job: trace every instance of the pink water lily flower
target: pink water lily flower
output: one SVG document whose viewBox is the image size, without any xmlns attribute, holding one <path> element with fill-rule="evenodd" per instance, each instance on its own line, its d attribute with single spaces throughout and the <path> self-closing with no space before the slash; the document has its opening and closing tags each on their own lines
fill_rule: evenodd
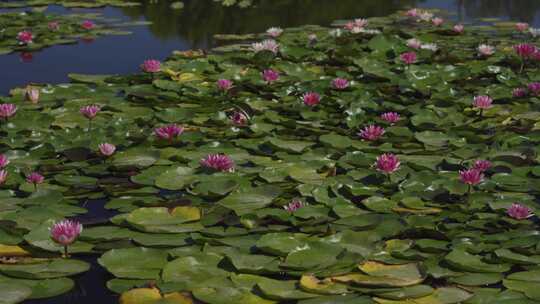
<svg viewBox="0 0 540 304">
<path fill-rule="evenodd" d="M 4 169 L 0 170 L 0 185 L 3 185 L 7 180 L 8 174 L 7 170 L 2 170 Z"/>
<path fill-rule="evenodd" d="M 354 22 L 350 21 L 348 22 L 344 25 L 344 29 L 350 31 L 352 31 L 353 30 L 355 26 Z"/>
<path fill-rule="evenodd" d="M 321 98 L 319 94 L 315 92 L 306 92 L 302 97 L 302 99 L 305 105 L 313 107 L 314 106 L 318 105 L 320 102 Z"/>
<path fill-rule="evenodd" d="M 410 65 L 416 62 L 417 60 L 417 54 L 414 52 L 407 52 L 400 55 L 400 60 L 404 63 L 408 65 Z"/>
<path fill-rule="evenodd" d="M 540 95 L 540 82 L 533 82 L 529 84 L 528 85 L 527 87 L 532 96 L 533 95 Z"/>
<path fill-rule="evenodd" d="M 282 207 L 285 209 L 285 210 L 291 213 L 292 213 L 301 208 L 307 205 L 299 199 L 293 199 L 290 203 Z"/>
<path fill-rule="evenodd" d="M 477 171 L 484 172 L 488 170 L 492 167 L 492 163 L 490 161 L 486 160 L 476 160 L 473 165 L 472 169 L 479 170 Z"/>
<path fill-rule="evenodd" d="M 364 27 L 368 25 L 369 23 L 370 22 L 366 19 L 362 18 L 357 18 L 352 22 L 354 22 L 354 26 L 357 27 Z"/>
<path fill-rule="evenodd" d="M 413 38 L 407 40 L 407 46 L 414 49 L 420 49 L 422 45 L 422 43 L 419 39 Z"/>
<path fill-rule="evenodd" d="M 537 48 L 537 50 L 531 57 L 531 59 L 536 61 L 540 61 L 540 49 Z"/>
<path fill-rule="evenodd" d="M 216 83 L 217 88 L 222 91 L 226 92 L 230 90 L 233 86 L 233 82 L 231 80 L 225 79 L 219 79 Z"/>
<path fill-rule="evenodd" d="M 161 68 L 161 62 L 158 60 L 152 59 L 148 59 L 143 62 L 140 67 L 143 72 L 150 73 L 156 73 L 160 72 Z"/>
<path fill-rule="evenodd" d="M 48 29 L 52 31 L 56 31 L 60 29 L 60 23 L 57 21 L 52 21 L 48 23 Z"/>
<path fill-rule="evenodd" d="M 405 12 L 405 15 L 409 17 L 417 17 L 419 14 L 419 10 L 416 8 L 412 8 Z"/>
<path fill-rule="evenodd" d="M 459 171 L 460 179 L 460 181 L 466 184 L 471 185 L 476 185 L 482 182 L 484 177 L 482 172 L 476 169 L 469 169 L 467 170 L 463 170 Z"/>
<path fill-rule="evenodd" d="M 519 32 L 524 32 L 528 31 L 529 27 L 529 24 L 524 22 L 519 22 L 515 24 L 516 28 Z"/>
<path fill-rule="evenodd" d="M 9 103 L 5 103 L 7 104 L 0 104 L 0 118 L 6 120 L 11 117 L 15 115 L 17 111 L 17 106 L 13 104 Z"/>
<path fill-rule="evenodd" d="M 203 158 L 200 162 L 201 166 L 218 171 L 227 172 L 233 172 L 234 170 L 234 166 L 235 166 L 234 162 L 229 156 L 222 154 L 210 154 Z"/>
<path fill-rule="evenodd" d="M 64 257 L 67 258 L 68 256 L 68 246 L 73 244 L 79 236 L 83 230 L 83 226 L 79 222 L 68 220 L 64 220 L 54 224 L 50 229 L 51 239 L 55 242 L 63 246 L 64 246 Z"/>
<path fill-rule="evenodd" d="M 492 107 L 492 104 L 493 100 L 489 96 L 483 95 L 479 95 L 481 96 L 475 96 L 473 100 L 473 106 L 476 108 L 483 109 L 487 109 Z"/>
<path fill-rule="evenodd" d="M 477 49 L 479 54 L 482 56 L 486 56 L 485 57 L 493 55 L 495 53 L 495 49 L 493 46 L 485 44 L 480 44 Z"/>
<path fill-rule="evenodd" d="M 453 31 L 456 33 L 460 34 L 464 32 L 464 25 L 460 24 L 457 24 L 453 26 Z"/>
<path fill-rule="evenodd" d="M 280 75 L 279 72 L 272 69 L 267 69 L 262 72 L 262 76 L 263 80 L 269 84 L 270 84 L 278 80 L 279 80 Z"/>
<path fill-rule="evenodd" d="M 10 162 L 7 156 L 3 154 L 0 154 L 0 168 L 5 168 Z"/>
<path fill-rule="evenodd" d="M 100 152 L 103 156 L 109 156 L 113 155 L 116 150 L 116 146 L 112 144 L 108 143 L 102 143 L 98 145 L 98 148 Z"/>
<path fill-rule="evenodd" d="M 22 44 L 29 44 L 33 42 L 33 39 L 34 37 L 31 31 L 25 30 L 26 31 L 22 31 L 17 34 L 17 40 Z"/>
<path fill-rule="evenodd" d="M 268 35 L 274 38 L 276 38 L 280 36 L 283 32 L 283 29 L 282 29 L 278 27 L 270 27 L 266 32 Z"/>
<path fill-rule="evenodd" d="M 25 90 L 25 98 L 33 104 L 37 104 L 39 102 L 40 94 L 40 89 L 35 87 L 29 86 L 27 86 Z"/>
<path fill-rule="evenodd" d="M 527 95 L 527 90 L 524 88 L 515 88 L 514 90 L 513 88 L 512 95 L 513 97 L 517 97 L 518 98 L 523 97 Z"/>
<path fill-rule="evenodd" d="M 349 87 L 349 82 L 347 79 L 341 78 L 336 78 L 332 80 L 331 84 L 333 89 L 338 90 L 343 90 Z"/>
<path fill-rule="evenodd" d="M 230 117 L 231 122 L 236 126 L 244 126 L 248 124 L 249 118 L 245 114 L 240 111 L 235 111 Z"/>
<path fill-rule="evenodd" d="M 381 119 L 385 121 L 391 123 L 389 124 L 394 124 L 400 120 L 400 116 L 398 113 L 394 112 L 387 112 L 382 114 L 381 115 Z"/>
<path fill-rule="evenodd" d="M 96 26 L 94 22 L 90 20 L 86 20 L 81 23 L 81 27 L 86 30 L 90 30 L 94 28 L 96 27 L 94 26 Z"/>
<path fill-rule="evenodd" d="M 522 44 L 515 45 L 513 48 L 517 55 L 523 59 L 523 60 L 530 59 L 533 57 L 533 56 L 538 50 L 536 46 L 532 44 L 526 43 L 520 43 Z"/>
<path fill-rule="evenodd" d="M 383 154 L 377 157 L 376 164 L 377 170 L 378 170 L 387 174 L 389 174 L 399 170 L 401 164 L 398 157 L 396 155 L 389 153 L 385 154 Z"/>
<path fill-rule="evenodd" d="M 507 209 L 507 215 L 515 219 L 520 220 L 526 219 L 534 215 L 531 209 L 526 206 L 523 205 L 518 203 L 514 203 L 508 208 Z"/>
<path fill-rule="evenodd" d="M 381 137 L 385 132 L 384 128 L 374 125 L 368 125 L 358 133 L 358 136 L 365 140 L 370 141 L 375 141 Z"/>
<path fill-rule="evenodd" d="M 27 182 L 32 184 L 35 186 L 44 182 L 44 176 L 37 172 L 33 172 L 27 176 L 26 179 Z"/>
<path fill-rule="evenodd" d="M 444 19 L 440 18 L 441 17 L 437 17 L 435 18 L 434 18 L 431 20 L 433 25 L 437 26 L 437 27 L 443 24 L 444 23 Z"/>
<path fill-rule="evenodd" d="M 163 139 L 170 141 L 171 141 L 176 137 L 180 136 L 184 131 L 184 128 L 178 125 L 174 124 L 170 124 L 168 125 L 156 128 L 154 131 L 155 134 L 158 138 Z"/>
<path fill-rule="evenodd" d="M 359 18 L 355 19 L 353 21 L 347 22 L 344 28 L 352 32 L 357 32 L 361 29 L 367 26 L 369 22 L 367 19 Z"/>
<path fill-rule="evenodd" d="M 91 120 L 95 118 L 97 114 L 101 111 L 101 107 L 97 105 L 88 105 L 80 108 L 80 113 L 88 119 Z"/>
</svg>

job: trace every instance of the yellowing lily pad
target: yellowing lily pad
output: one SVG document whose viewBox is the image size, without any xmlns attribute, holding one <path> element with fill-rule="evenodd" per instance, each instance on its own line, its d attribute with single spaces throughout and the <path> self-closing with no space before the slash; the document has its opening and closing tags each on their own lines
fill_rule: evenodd
<svg viewBox="0 0 540 304">
<path fill-rule="evenodd" d="M 366 274 L 356 273 L 352 273 L 347 275 L 332 277 L 332 279 L 338 282 L 351 283 L 359 285 L 385 287 L 402 287 L 420 284 L 425 279 L 425 275 L 416 263 L 412 263 L 400 265 L 389 265 L 373 261 L 369 261 L 360 265 L 359 264 L 359 269 Z"/>
<path fill-rule="evenodd" d="M 311 275 L 303 275 L 300 280 L 300 287 L 307 292 L 311 292 L 319 294 L 329 295 L 334 294 L 344 294 L 348 292 L 346 285 L 340 284 L 335 282 L 330 279 L 319 280 L 315 276 Z"/>
<path fill-rule="evenodd" d="M 30 253 L 19 246 L 13 245 L 6 245 L 0 244 L 0 257 L 16 257 L 27 256 L 31 256 L 31 253 Z"/>
<path fill-rule="evenodd" d="M 122 304 L 194 304 L 193 300 L 189 297 L 185 295 L 178 292 L 170 293 L 162 295 L 157 288 L 138 288 L 125 292 L 120 296 L 119 303 Z"/>
</svg>

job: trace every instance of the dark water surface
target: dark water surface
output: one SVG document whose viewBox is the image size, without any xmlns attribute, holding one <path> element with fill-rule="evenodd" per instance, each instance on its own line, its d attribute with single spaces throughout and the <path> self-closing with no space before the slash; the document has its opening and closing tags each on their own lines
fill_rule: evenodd
<svg viewBox="0 0 540 304">
<path fill-rule="evenodd" d="M 449 11 L 452 19 L 465 21 L 475 18 L 492 17 L 529 22 L 536 27 L 540 26 L 540 0 L 259 0 L 257 5 L 249 8 L 225 7 L 211 0 L 184 0 L 185 7 L 181 10 L 170 10 L 170 1 L 141 0 L 142 6 L 131 8 L 109 8 L 93 10 L 73 9 L 68 10 L 55 6 L 50 7 L 47 11 L 61 13 L 68 12 L 95 11 L 103 13 L 106 17 L 122 19 L 128 21 L 152 21 L 152 25 L 127 28 L 134 34 L 126 36 L 112 36 L 102 37 L 90 42 L 82 42 L 76 45 L 55 46 L 33 54 L 30 58 L 19 53 L 0 56 L 0 94 L 6 94 L 12 87 L 25 85 L 30 82 L 47 82 L 52 83 L 67 82 L 67 73 L 108 74 L 120 74 L 136 72 L 140 63 L 147 58 L 165 59 L 173 50 L 183 50 L 195 48 L 210 48 L 214 43 L 212 36 L 219 33 L 244 33 L 261 32 L 272 26 L 288 27 L 309 24 L 327 25 L 337 19 L 364 17 L 383 16 L 404 8 L 417 7 L 441 8 Z"/>
<path fill-rule="evenodd" d="M 288 27 L 309 24 L 329 25 L 333 20 L 360 17 L 384 16 L 404 8 L 419 7 L 447 9 L 450 18 L 466 22 L 472 19 L 492 17 L 527 22 L 536 27 L 540 27 L 540 0 L 323 0 L 257 0 L 258 5 L 250 8 L 225 7 L 211 0 L 184 0 L 185 7 L 181 10 L 173 10 L 169 8 L 171 1 L 157 1 L 143 0 L 141 7 L 127 8 L 107 8 L 94 10 L 72 9 L 68 10 L 57 6 L 50 7 L 48 11 L 57 13 L 76 12 L 102 12 L 106 17 L 132 21 L 151 21 L 152 25 L 127 28 L 134 34 L 126 36 L 107 36 L 74 45 L 55 46 L 25 57 L 18 53 L 0 56 L 0 94 L 6 94 L 11 88 L 33 82 L 44 82 L 53 83 L 66 82 L 68 73 L 124 74 L 137 72 L 140 63 L 147 58 L 165 59 L 173 50 L 183 50 L 195 48 L 208 48 L 214 45 L 212 35 L 220 33 L 244 33 L 261 32 L 272 26 Z M 24 304 L 59 304 L 68 303 L 91 304 L 97 303 L 102 304 L 117 303 L 118 298 L 106 289 L 105 282 L 112 277 L 95 263 L 95 257 L 77 257 L 92 263 L 92 270 L 74 278 L 78 285 L 69 293 L 52 299 L 28 301 Z M 83 219 L 91 222 L 107 216 L 102 202 L 88 202 L 89 213 Z"/>
</svg>

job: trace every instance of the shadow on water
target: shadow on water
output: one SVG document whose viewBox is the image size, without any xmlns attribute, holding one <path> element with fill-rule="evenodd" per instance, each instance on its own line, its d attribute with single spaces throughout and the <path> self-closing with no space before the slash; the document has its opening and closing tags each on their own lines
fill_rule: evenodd
<svg viewBox="0 0 540 304">
<path fill-rule="evenodd" d="M 108 272 L 97 263 L 98 255 L 87 255 L 85 256 L 75 256 L 76 259 L 83 260 L 91 265 L 91 269 L 85 273 L 72 277 L 75 282 L 75 286 L 70 292 L 53 298 L 44 299 L 28 300 L 21 303 L 25 304 L 109 304 L 114 304 L 118 303 L 118 295 L 108 290 L 105 284 L 109 280 L 113 278 Z"/>
</svg>

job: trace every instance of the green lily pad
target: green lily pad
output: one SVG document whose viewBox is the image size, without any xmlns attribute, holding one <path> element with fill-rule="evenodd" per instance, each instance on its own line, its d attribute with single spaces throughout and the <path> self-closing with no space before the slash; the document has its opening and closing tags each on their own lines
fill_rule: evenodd
<svg viewBox="0 0 540 304">
<path fill-rule="evenodd" d="M 134 247 L 136 248 L 113 249 L 105 253 L 102 257 L 98 259 L 99 264 L 117 277 L 121 278 L 144 279 L 155 279 L 159 278 L 160 272 L 167 262 L 167 252 L 163 250 L 140 247 Z"/>
<path fill-rule="evenodd" d="M 169 233 L 177 233 L 193 231 L 202 229 L 202 226 L 198 223 L 192 223 L 201 219 L 201 211 L 196 207 L 181 206 L 170 210 L 164 207 L 140 208 L 133 211 L 127 216 L 126 221 L 136 228 L 146 232 Z"/>
<path fill-rule="evenodd" d="M 49 279 L 58 278 L 75 275 L 89 270 L 90 265 L 82 261 L 71 259 L 55 259 L 31 264 L 13 264 L 15 265 L 4 264 L 0 265 L 0 273 L 13 277 L 25 279 Z"/>
</svg>

